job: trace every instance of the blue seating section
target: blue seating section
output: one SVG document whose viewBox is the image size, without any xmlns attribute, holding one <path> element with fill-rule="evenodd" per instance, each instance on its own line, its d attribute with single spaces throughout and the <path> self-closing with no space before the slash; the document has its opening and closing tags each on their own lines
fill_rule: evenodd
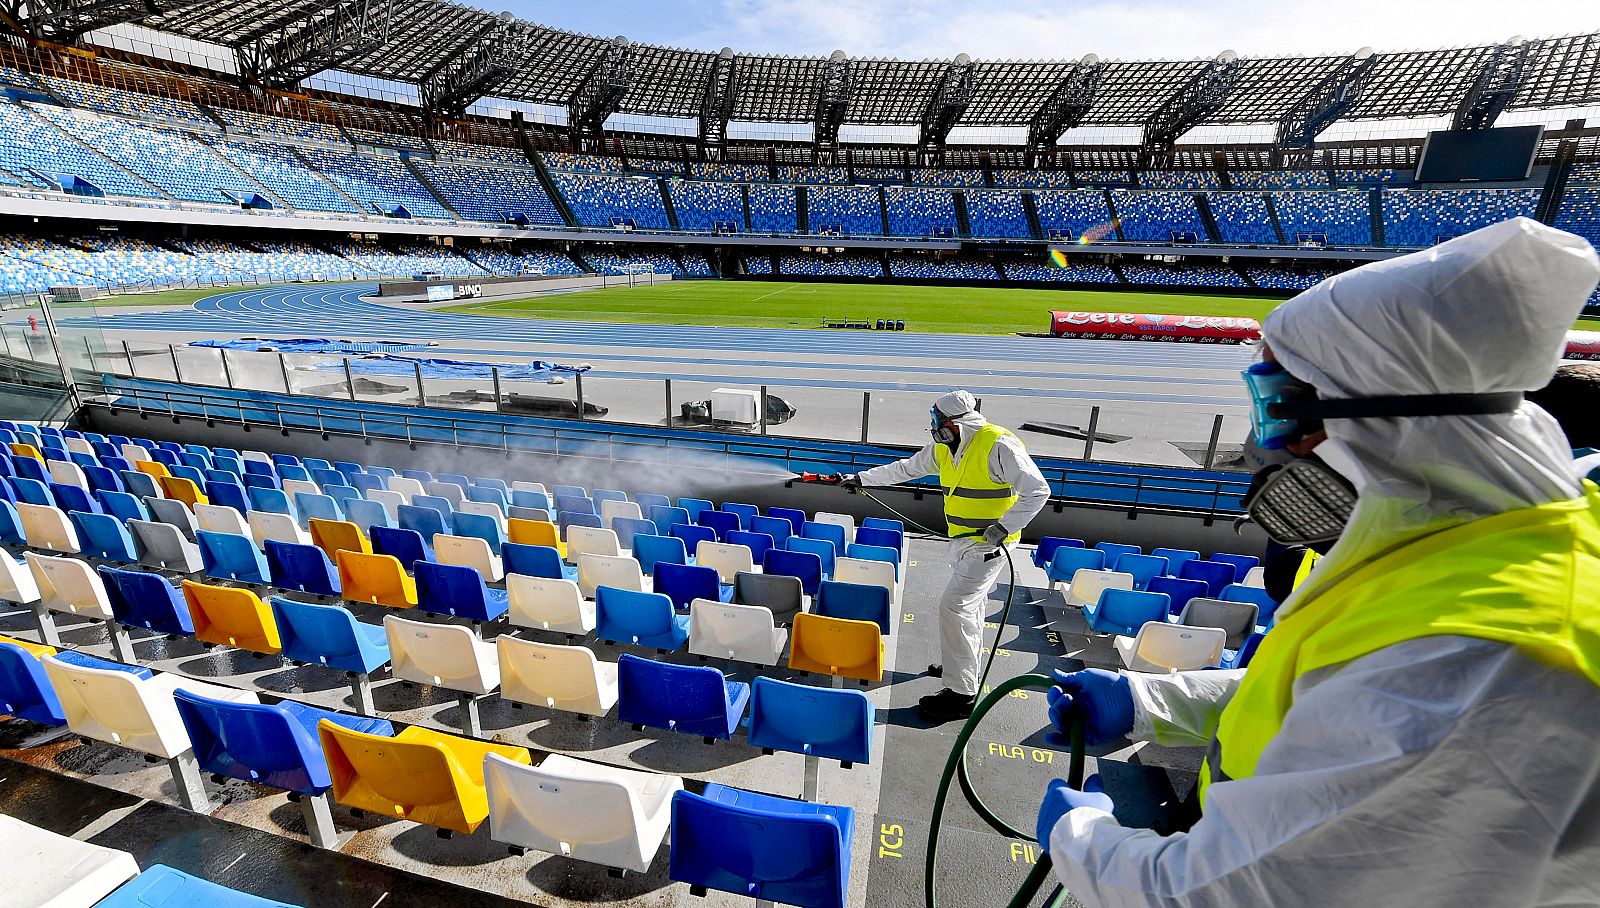
<svg viewBox="0 0 1600 908">
<path fill-rule="evenodd" d="M 1373 244 L 1373 236 L 1369 196 L 1365 191 L 1343 190 L 1274 192 L 1272 199 L 1286 243 L 1294 245 L 1302 238 L 1324 237 L 1330 245 L 1369 246 Z"/>
<path fill-rule="evenodd" d="M 752 232 L 763 233 L 795 233 L 798 228 L 797 202 L 794 187 L 785 185 L 767 185 L 751 184 L 748 189 L 750 211 L 749 216 L 749 227 Z"/>
<path fill-rule="evenodd" d="M 1003 189 L 971 189 L 966 192 L 966 198 L 969 223 L 972 237 L 1013 238 L 1026 238 L 1032 235 L 1020 191 Z"/>
<path fill-rule="evenodd" d="M 1236 170 L 1229 173 L 1230 185 L 1235 189 L 1324 189 L 1331 188 L 1330 178 L 1327 170 L 1272 170 L 1260 171 Z"/>
<path fill-rule="evenodd" d="M 1058 237 L 1065 239 L 1081 237 L 1092 231 L 1109 229 L 1112 219 L 1105 193 L 1097 190 L 1038 191 L 1035 196 L 1040 225 L 1047 238 Z"/>
<path fill-rule="evenodd" d="M 1217 225 L 1220 240 L 1227 243 L 1276 244 L 1279 240 L 1271 221 L 1271 214 L 1265 195 L 1253 192 L 1213 192 L 1206 196 Z"/>
<path fill-rule="evenodd" d="M 1533 217 L 1538 204 L 1540 191 L 1533 189 L 1477 190 L 1402 190 L 1384 190 L 1382 197 L 1385 244 L 1392 247 L 1424 247 L 1514 217 Z"/>
<path fill-rule="evenodd" d="M 1033 260 L 1003 262 L 1006 279 L 1013 281 L 1026 281 L 1056 283 L 1066 282 L 1081 283 L 1118 284 L 1122 281 L 1110 267 L 1100 263 L 1071 260 L 1065 268 L 1049 261 Z"/>
<path fill-rule="evenodd" d="M 248 200 L 258 194 L 272 198 L 272 194 L 263 186 L 227 164 L 207 145 L 178 130 L 132 123 L 127 121 L 65 110 L 40 107 L 39 111 L 64 130 L 175 198 L 220 204 Z"/>
<path fill-rule="evenodd" d="M 704 889 L 716 889 L 770 902 L 814 908 L 845 908 L 849 884 L 854 816 L 852 808 L 811 803 L 735 789 L 712 782 L 699 795 L 685 790 L 675 793 L 672 804 L 670 878 Z"/>
<path fill-rule="evenodd" d="M 1218 265 L 1189 265 L 1175 267 L 1141 264 L 1123 264 L 1122 271 L 1128 283 L 1136 284 L 1179 286 L 1232 287 L 1246 287 L 1246 282 L 1238 273 L 1229 267 Z"/>
<path fill-rule="evenodd" d="M 732 224 L 737 231 L 745 228 L 744 200 L 741 186 L 731 183 L 675 180 L 667 182 L 680 227 L 685 230 L 698 231 L 727 230 L 726 225 Z"/>
<path fill-rule="evenodd" d="M 981 259 L 953 257 L 922 256 L 894 256 L 889 261 L 890 275 L 897 278 L 931 280 L 992 281 L 1000 280 L 1000 275 L 992 262 Z"/>
<path fill-rule="evenodd" d="M 539 180 L 537 173 L 529 167 L 505 167 L 474 164 L 460 161 L 444 162 L 413 158 L 412 163 L 458 214 L 467 219 L 494 222 L 516 221 L 520 218 L 534 224 L 561 225 L 563 220 Z"/>
<path fill-rule="evenodd" d="M 87 180 L 108 194 L 152 198 L 161 196 L 157 190 L 93 151 L 82 143 L 45 122 L 28 108 L 6 101 L 0 101 L 0 159 L 0 166 L 35 186 L 48 186 L 50 182 L 60 183 L 65 175 Z"/>
<path fill-rule="evenodd" d="M 1207 233 L 1192 194 L 1187 192 L 1113 189 L 1111 195 L 1122 237 L 1126 240 L 1145 242 L 1172 242 L 1178 235 L 1187 234 L 1201 240 L 1207 239 Z"/>
<path fill-rule="evenodd" d="M 807 206 L 809 229 L 812 234 L 836 233 L 845 235 L 880 236 L 885 232 L 878 190 L 853 186 L 813 186 L 808 189 Z"/>
<path fill-rule="evenodd" d="M 1203 190 L 1220 188 L 1221 182 L 1216 171 L 1201 171 L 1170 170 L 1166 171 L 1140 171 L 1137 175 L 1137 181 L 1140 186 L 1149 189 L 1189 190 Z"/>
<path fill-rule="evenodd" d="M 316 148 L 306 148 L 301 151 L 316 168 L 371 214 L 388 214 L 402 206 L 414 216 L 430 218 L 450 218 L 450 214 L 433 195 L 405 166 L 399 158 L 387 155 L 364 154 Z"/>
<path fill-rule="evenodd" d="M 562 173 L 552 173 L 554 182 L 580 224 L 598 227 L 611 227 L 624 220 L 641 229 L 667 230 L 670 226 L 658 182 L 654 179 L 598 174 Z"/>
<path fill-rule="evenodd" d="M 800 276 L 829 276 L 871 278 L 880 278 L 884 276 L 883 262 L 878 258 L 862 254 L 836 254 L 824 256 L 800 255 L 779 256 L 779 270 L 781 274 Z"/>
<path fill-rule="evenodd" d="M 953 236 L 957 233 L 957 223 L 953 199 L 949 190 L 929 188 L 893 186 L 883 190 L 888 218 L 888 233 L 895 236 L 924 237 L 932 235 Z"/>
</svg>

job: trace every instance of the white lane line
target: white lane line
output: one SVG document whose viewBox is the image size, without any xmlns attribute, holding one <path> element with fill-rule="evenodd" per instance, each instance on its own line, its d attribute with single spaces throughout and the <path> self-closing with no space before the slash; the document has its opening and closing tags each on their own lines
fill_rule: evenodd
<svg viewBox="0 0 1600 908">
<path fill-rule="evenodd" d="M 794 289 L 799 285 L 793 284 L 783 287 L 778 290 L 753 298 L 751 302 L 757 301 Z"/>
</svg>

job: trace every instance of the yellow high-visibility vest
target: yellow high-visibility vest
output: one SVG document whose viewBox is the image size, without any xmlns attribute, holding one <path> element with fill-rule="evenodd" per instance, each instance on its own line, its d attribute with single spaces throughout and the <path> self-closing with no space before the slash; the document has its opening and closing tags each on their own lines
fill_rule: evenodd
<svg viewBox="0 0 1600 908">
<path fill-rule="evenodd" d="M 954 460 L 948 446 L 943 444 L 935 445 L 935 457 L 939 470 L 939 481 L 944 490 L 944 511 L 949 535 L 956 538 L 980 535 L 987 527 L 996 523 L 1020 498 L 1010 484 L 993 481 L 989 472 L 990 455 L 998 439 L 1012 434 L 1005 428 L 987 423 L 978 431 L 958 461 Z M 1020 539 L 1020 530 L 1006 537 L 1006 543 L 1014 543 Z"/>
<path fill-rule="evenodd" d="M 1391 645 L 1429 636 L 1458 635 L 1504 642 L 1553 667 L 1578 673 L 1600 686 L 1600 611 L 1595 598 L 1600 586 L 1600 488 L 1586 482 L 1584 497 L 1502 513 L 1427 535 L 1360 566 L 1312 595 L 1268 633 L 1224 712 L 1200 776 L 1201 802 L 1209 784 L 1252 776 L 1264 750 L 1280 729 L 1293 701 L 1293 685 L 1300 675 L 1348 662 Z"/>
</svg>

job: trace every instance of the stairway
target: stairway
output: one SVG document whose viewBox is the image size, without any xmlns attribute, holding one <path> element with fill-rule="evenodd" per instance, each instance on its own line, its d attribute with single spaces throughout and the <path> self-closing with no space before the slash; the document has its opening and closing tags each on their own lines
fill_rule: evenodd
<svg viewBox="0 0 1600 908">
<path fill-rule="evenodd" d="M 958 235 L 964 238 L 970 238 L 972 233 L 966 193 L 962 191 L 952 191 L 952 199 L 954 211 L 956 218 Z"/>
<path fill-rule="evenodd" d="M 681 229 L 670 192 L 665 179 L 657 179 L 655 181 L 663 203 L 664 208 L 670 227 L 675 231 Z"/>
<path fill-rule="evenodd" d="M 532 165 L 538 177 L 541 186 L 551 200 L 566 227 L 579 227 L 578 221 L 552 178 L 542 157 L 533 146 L 525 131 L 519 124 L 516 130 L 519 146 L 525 157 Z"/>
<path fill-rule="evenodd" d="M 1038 212 L 1036 197 L 1034 193 L 1025 191 L 1022 195 L 1022 204 L 1032 238 L 1039 240 L 1045 239 L 1045 233 Z"/>
<path fill-rule="evenodd" d="M 1216 243 L 1220 243 L 1224 241 L 1207 196 L 1203 193 L 1195 193 L 1192 198 L 1200 215 L 1202 223 L 1206 230 L 1210 241 Z"/>
<path fill-rule="evenodd" d="M 364 214 L 369 214 L 373 213 L 370 207 L 363 204 L 350 195 L 334 181 L 321 173 L 304 154 L 301 150 L 291 145 L 281 146 L 288 150 L 306 169 L 314 174 L 325 183 L 336 193 L 350 203 L 357 212 Z"/>
<path fill-rule="evenodd" d="M 1382 191 L 1379 187 L 1369 190 L 1369 218 L 1370 216 L 1374 244 L 1378 246 L 1386 245 L 1384 233 L 1384 224 L 1382 212 Z"/>
<path fill-rule="evenodd" d="M 1277 238 L 1277 242 L 1281 245 L 1288 245 L 1289 241 L 1279 219 L 1274 198 L 1271 193 L 1262 193 L 1267 205 L 1271 225 Z"/>
<path fill-rule="evenodd" d="M 804 186 L 795 186 L 795 193 L 797 228 L 797 232 L 801 234 L 810 234 L 808 203 L 808 189 Z"/>
<path fill-rule="evenodd" d="M 450 203 L 443 194 L 423 173 L 408 156 L 402 156 L 401 159 L 407 169 L 428 191 L 440 205 L 456 219 L 465 220 L 460 214 Z"/>
</svg>

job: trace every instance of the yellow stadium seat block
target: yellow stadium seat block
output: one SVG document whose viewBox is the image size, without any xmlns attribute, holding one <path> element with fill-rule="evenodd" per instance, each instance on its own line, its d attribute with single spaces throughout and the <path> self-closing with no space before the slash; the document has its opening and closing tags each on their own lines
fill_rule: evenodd
<svg viewBox="0 0 1600 908">
<path fill-rule="evenodd" d="M 877 682 L 882 680 L 885 648 L 876 622 L 844 619 L 801 613 L 795 616 L 792 627 L 789 668 L 793 669 L 866 681 Z"/>
<path fill-rule="evenodd" d="M 10 644 L 23 649 L 36 657 L 56 654 L 57 650 L 51 646 L 0 635 L 0 644 Z"/>
<path fill-rule="evenodd" d="M 136 470 L 147 474 L 158 480 L 172 476 L 171 475 L 165 464 L 155 461 L 137 461 L 133 464 Z"/>
<path fill-rule="evenodd" d="M 345 551 L 367 554 L 372 552 L 370 542 L 355 523 L 347 521 L 333 521 L 310 517 L 309 526 L 312 543 L 322 549 L 331 560 L 337 561 L 338 552 Z"/>
<path fill-rule="evenodd" d="M 507 523 L 507 537 L 510 542 L 522 544 L 547 546 L 556 548 L 564 560 L 567 554 L 566 544 L 560 539 L 558 526 L 547 521 L 540 521 L 521 518 L 510 518 Z"/>
<path fill-rule="evenodd" d="M 406 574 L 398 559 L 390 555 L 341 550 L 335 556 L 344 598 L 353 601 L 373 603 L 398 608 L 409 608 L 417 605 L 417 594 L 414 580 Z"/>
<path fill-rule="evenodd" d="M 210 504 L 208 499 L 193 480 L 182 477 L 168 475 L 158 477 L 158 481 L 166 497 L 180 501 L 187 505 L 191 511 L 199 504 Z"/>
<path fill-rule="evenodd" d="M 9 443 L 9 448 L 11 453 L 16 456 L 31 457 L 42 462 L 46 460 L 34 445 L 26 443 Z"/>
<path fill-rule="evenodd" d="M 195 638 L 201 642 L 231 646 L 261 654 L 278 654 L 283 646 L 271 609 L 250 589 L 216 586 L 187 580 L 182 580 L 182 589 L 195 626 Z"/>
</svg>

